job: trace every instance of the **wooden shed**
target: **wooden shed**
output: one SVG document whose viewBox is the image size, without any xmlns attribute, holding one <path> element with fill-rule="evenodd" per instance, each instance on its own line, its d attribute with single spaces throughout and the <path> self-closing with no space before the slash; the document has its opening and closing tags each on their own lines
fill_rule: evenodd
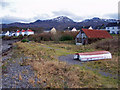
<svg viewBox="0 0 120 90">
<path fill-rule="evenodd" d="M 80 30 L 80 31 L 76 37 L 75 39 L 76 45 L 84 45 L 90 43 L 91 40 L 94 40 L 92 41 L 99 39 L 103 39 L 108 38 L 112 39 L 112 36 L 105 30 L 99 30 L 87 29 L 84 29 Z"/>
</svg>

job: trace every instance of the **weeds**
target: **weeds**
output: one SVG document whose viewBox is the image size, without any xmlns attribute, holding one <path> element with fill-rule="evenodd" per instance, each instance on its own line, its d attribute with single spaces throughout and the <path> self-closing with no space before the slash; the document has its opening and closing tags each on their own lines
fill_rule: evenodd
<svg viewBox="0 0 120 90">
<path fill-rule="evenodd" d="M 47 45 L 41 44 L 33 42 L 28 43 L 24 42 L 26 43 L 16 42 L 17 48 L 20 54 L 24 54 L 25 57 L 30 57 L 25 59 L 25 63 L 31 65 L 36 72 L 35 76 L 41 80 L 38 83 L 41 87 L 46 88 L 98 88 L 102 87 L 107 88 L 116 88 L 117 86 L 117 82 L 114 82 L 113 84 L 112 80 L 106 81 L 106 79 L 98 75 L 97 75 L 92 71 L 84 70 L 86 69 L 80 67 L 69 65 L 63 62 L 59 62 L 55 57 L 56 57 L 59 55 L 61 55 L 68 52 L 69 50 L 69 53 L 78 52 L 91 51 L 95 49 L 90 49 L 86 46 L 79 46 L 75 47 L 75 45 L 57 44 L 52 45 L 47 44 Z M 34 84 L 34 80 L 30 79 L 29 82 Z M 46 46 L 54 47 L 54 49 L 48 48 L 46 48 Z M 97 65 L 101 64 L 101 62 L 98 62 Z M 56 50 L 56 49 L 60 49 L 61 50 Z M 63 51 L 63 52 L 61 51 L 62 49 Z M 43 47 L 44 45 L 45 47 Z"/>
</svg>

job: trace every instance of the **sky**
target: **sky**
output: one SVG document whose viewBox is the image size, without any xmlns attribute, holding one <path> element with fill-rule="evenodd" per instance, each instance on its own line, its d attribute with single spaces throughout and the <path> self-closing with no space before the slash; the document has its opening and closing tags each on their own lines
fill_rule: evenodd
<svg viewBox="0 0 120 90">
<path fill-rule="evenodd" d="M 0 23 L 6 23 L 21 22 L 26 23 L 33 22 L 39 19 L 39 20 L 43 20 L 55 18 L 59 16 L 66 16 L 77 22 L 81 21 L 85 19 L 89 19 L 94 17 L 98 17 L 104 19 L 118 19 L 118 4 L 119 0 L 0 0 L 0 12 L 1 12 L 0 16 L 0 20 L 3 20 Z"/>
</svg>

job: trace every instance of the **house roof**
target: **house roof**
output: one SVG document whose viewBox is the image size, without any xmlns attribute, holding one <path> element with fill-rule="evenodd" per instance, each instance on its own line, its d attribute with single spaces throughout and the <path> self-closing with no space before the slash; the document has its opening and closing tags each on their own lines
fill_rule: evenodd
<svg viewBox="0 0 120 90">
<path fill-rule="evenodd" d="M 70 31 L 77 31 L 75 27 Z"/>
<path fill-rule="evenodd" d="M 21 32 L 19 31 L 21 30 L 17 30 L 17 33 Z"/>
<path fill-rule="evenodd" d="M 96 30 L 86 29 L 82 29 L 82 30 L 86 35 L 88 38 L 111 38 L 112 40 L 112 36 L 105 30 Z"/>
<path fill-rule="evenodd" d="M 30 29 L 26 30 L 29 32 L 34 32 Z"/>
<path fill-rule="evenodd" d="M 22 28 L 22 32 L 25 32 L 24 28 L 23 30 Z"/>
</svg>

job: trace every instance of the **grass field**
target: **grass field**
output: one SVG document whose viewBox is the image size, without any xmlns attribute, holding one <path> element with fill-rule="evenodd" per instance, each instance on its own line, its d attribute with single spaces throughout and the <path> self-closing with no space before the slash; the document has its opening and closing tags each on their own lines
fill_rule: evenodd
<svg viewBox="0 0 120 90">
<path fill-rule="evenodd" d="M 37 83 L 39 84 L 44 88 L 85 88 L 117 88 L 119 83 L 117 79 L 109 78 L 103 76 L 94 71 L 86 69 L 84 67 L 76 65 L 69 65 L 64 62 L 60 62 L 57 58 L 57 57 L 62 55 L 73 54 L 77 52 L 87 52 L 92 51 L 101 50 L 101 47 L 97 47 L 99 43 L 101 44 L 107 41 L 103 40 L 101 41 L 100 41 L 90 45 L 81 46 L 77 46 L 73 44 L 73 41 L 65 41 L 57 43 L 56 43 L 53 41 L 44 41 L 40 43 L 32 42 L 24 42 L 26 43 L 19 42 L 15 43 L 16 48 L 14 48 L 15 50 L 15 54 L 20 55 L 24 55 L 24 57 L 28 57 L 29 58 L 25 58 L 24 61 L 23 65 L 31 65 L 36 72 L 36 77 L 41 79 L 41 81 Z M 113 59 L 111 60 L 97 61 L 91 62 L 87 62 L 86 65 L 92 67 L 92 68 L 96 68 L 104 71 L 109 72 L 113 74 L 117 74 L 118 70 L 118 58 L 117 54 L 120 53 L 115 50 L 114 51 L 115 52 L 111 52 L 111 50 L 110 48 L 110 52 L 115 54 L 113 54 Z M 113 46 L 112 45 L 110 42 L 111 45 L 109 48 Z M 105 47 L 104 51 L 106 49 Z M 109 41 L 112 42 L 111 40 Z M 45 83 L 46 85 L 43 84 Z M 113 51 L 113 48 L 112 50 Z"/>
</svg>

